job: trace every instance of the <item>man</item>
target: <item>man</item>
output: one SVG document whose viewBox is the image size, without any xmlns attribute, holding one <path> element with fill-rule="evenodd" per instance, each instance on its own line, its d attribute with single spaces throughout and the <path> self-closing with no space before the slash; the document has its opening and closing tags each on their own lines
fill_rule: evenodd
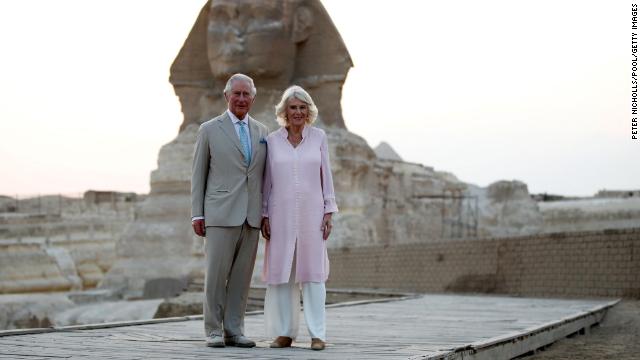
<svg viewBox="0 0 640 360">
<path fill-rule="evenodd" d="M 248 115 L 256 94 L 256 89 L 251 78 L 242 74 L 235 74 L 229 78 L 224 90 L 224 97 L 227 103 L 227 111 L 213 119 L 202 124 L 199 129 L 194 152 L 191 189 L 192 205 L 192 226 L 197 235 L 206 236 L 205 253 L 206 263 L 204 313 L 206 344 L 212 347 L 236 346 L 241 347 L 254 347 L 255 343 L 244 336 L 244 316 L 249 288 L 255 260 L 261 222 L 262 180 L 267 148 L 264 139 L 268 133 L 268 128 Z"/>
</svg>

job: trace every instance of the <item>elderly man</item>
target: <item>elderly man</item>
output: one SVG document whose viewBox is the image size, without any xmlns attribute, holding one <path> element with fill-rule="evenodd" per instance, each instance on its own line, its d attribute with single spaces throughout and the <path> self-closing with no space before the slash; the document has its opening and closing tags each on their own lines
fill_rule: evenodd
<svg viewBox="0 0 640 360">
<path fill-rule="evenodd" d="M 254 265 L 260 230 L 262 197 L 261 190 L 267 148 L 264 139 L 268 133 L 268 128 L 248 115 L 256 94 L 256 89 L 251 78 L 242 74 L 235 74 L 229 78 L 224 89 L 224 97 L 227 103 L 227 110 L 222 114 L 202 124 L 199 129 L 194 152 L 191 189 L 192 205 L 192 226 L 197 235 L 206 237 L 205 253 L 206 263 L 204 308 L 204 321 L 207 346 L 216 347 L 232 346 L 245 347 L 254 347 L 256 343 L 244 336 L 244 317 L 249 287 Z"/>
</svg>

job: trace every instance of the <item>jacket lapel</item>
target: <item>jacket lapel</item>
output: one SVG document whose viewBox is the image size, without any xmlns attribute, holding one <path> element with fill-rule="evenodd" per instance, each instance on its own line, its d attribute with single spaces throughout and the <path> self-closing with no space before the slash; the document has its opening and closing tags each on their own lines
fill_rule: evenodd
<svg viewBox="0 0 640 360">
<path fill-rule="evenodd" d="M 252 151 L 251 164 L 253 164 L 254 160 L 256 157 L 257 151 L 259 147 L 259 141 L 261 137 L 260 130 L 259 126 L 256 124 L 256 120 L 249 116 L 249 125 L 251 141 L 251 145 Z"/>
<path fill-rule="evenodd" d="M 220 122 L 220 127 L 225 134 L 225 135 L 229 137 L 232 142 L 240 152 L 242 155 L 242 148 L 241 144 L 234 127 L 232 121 L 226 111 L 225 112 Z"/>
</svg>

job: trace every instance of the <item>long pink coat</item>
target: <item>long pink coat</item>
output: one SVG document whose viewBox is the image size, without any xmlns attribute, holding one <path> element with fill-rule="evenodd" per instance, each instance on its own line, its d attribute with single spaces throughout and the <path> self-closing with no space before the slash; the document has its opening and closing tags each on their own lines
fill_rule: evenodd
<svg viewBox="0 0 640 360">
<path fill-rule="evenodd" d="M 269 216 L 271 231 L 271 238 L 266 244 L 263 272 L 263 280 L 272 285 L 289 282 L 294 253 L 296 251 L 296 282 L 325 282 L 329 274 L 329 263 L 326 244 L 322 237 L 321 225 L 324 214 L 339 211 L 336 204 L 328 151 L 327 137 L 323 130 L 306 125 L 303 129 L 301 142 L 295 149 L 287 139 L 287 131 L 284 127 L 271 133 L 267 138 L 267 156 L 263 186 L 263 216 Z"/>
</svg>

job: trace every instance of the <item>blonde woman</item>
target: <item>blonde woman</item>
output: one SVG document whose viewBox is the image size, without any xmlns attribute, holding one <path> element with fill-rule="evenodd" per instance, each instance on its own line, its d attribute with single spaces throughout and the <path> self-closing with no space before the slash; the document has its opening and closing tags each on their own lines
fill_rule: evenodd
<svg viewBox="0 0 640 360">
<path fill-rule="evenodd" d="M 265 320 L 268 334 L 276 339 L 271 344 L 272 348 L 290 347 L 298 332 L 300 295 L 302 289 L 305 319 L 312 342 L 310 347 L 314 350 L 324 350 L 326 338 L 325 315 L 326 281 L 330 272 L 326 244 L 332 228 L 332 214 L 338 211 L 336 204 L 328 151 L 327 137 L 324 131 L 311 125 L 319 115 L 311 96 L 300 86 L 292 86 L 285 91 L 280 102 L 276 107 L 276 115 L 281 128 L 271 133 L 266 139 L 268 152 L 263 185 L 262 235 L 267 239 L 263 275 L 267 288 L 265 303 Z"/>
</svg>

